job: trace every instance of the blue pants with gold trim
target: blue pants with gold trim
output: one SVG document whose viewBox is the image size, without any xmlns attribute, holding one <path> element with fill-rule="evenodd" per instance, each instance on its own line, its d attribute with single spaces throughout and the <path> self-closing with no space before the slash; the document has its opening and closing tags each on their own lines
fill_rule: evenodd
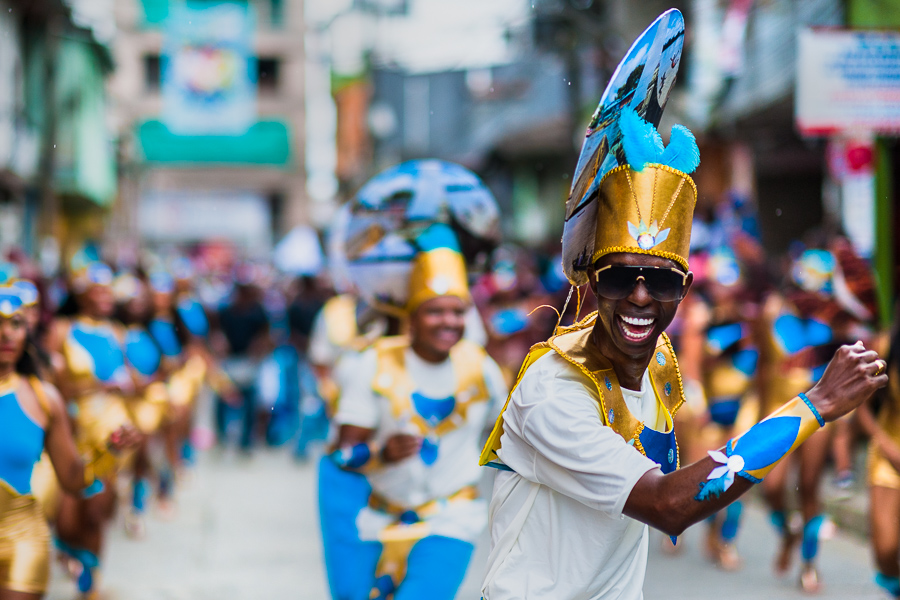
<svg viewBox="0 0 900 600">
<path fill-rule="evenodd" d="M 392 600 L 420 600 L 424 598 L 431 600 L 453 600 L 465 577 L 468 565 L 474 550 L 473 544 L 457 539 L 440 536 L 429 536 L 417 542 L 410 552 L 407 562 L 407 573 L 394 595 Z"/>
<path fill-rule="evenodd" d="M 318 491 L 319 511 L 322 534 L 324 559 L 329 586 L 333 600 L 368 600 L 375 578 L 375 571 L 381 551 L 381 543 L 360 540 L 356 525 L 356 518 L 361 509 L 367 505 L 371 489 L 364 475 L 341 470 L 327 455 L 320 460 L 318 475 Z"/>
</svg>

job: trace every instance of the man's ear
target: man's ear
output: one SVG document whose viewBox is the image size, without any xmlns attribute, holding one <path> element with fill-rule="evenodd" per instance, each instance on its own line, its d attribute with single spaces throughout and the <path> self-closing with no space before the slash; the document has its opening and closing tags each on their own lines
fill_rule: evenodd
<svg viewBox="0 0 900 600">
<path fill-rule="evenodd" d="M 592 294 L 596 296 L 596 269 L 592 266 L 587 269 L 588 282 L 588 286 Z"/>
<path fill-rule="evenodd" d="M 693 271 L 688 271 L 685 283 L 682 299 L 687 295 L 692 285 L 694 278 Z"/>
</svg>

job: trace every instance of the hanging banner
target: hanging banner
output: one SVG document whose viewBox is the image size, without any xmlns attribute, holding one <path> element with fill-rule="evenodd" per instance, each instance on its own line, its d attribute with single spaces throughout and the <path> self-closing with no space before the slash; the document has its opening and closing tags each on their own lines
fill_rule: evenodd
<svg viewBox="0 0 900 600">
<path fill-rule="evenodd" d="M 900 129 L 900 32 L 888 31 L 808 30 L 799 31 L 798 40 L 797 85 L 795 97 L 796 125 L 803 135 L 825 135 L 841 131 L 868 131 L 878 133 L 897 133 Z"/>
<path fill-rule="evenodd" d="M 252 50 L 253 21 L 247 3 L 209 3 L 201 8 L 179 4 L 173 5 L 166 23 L 162 87 L 163 99 L 163 120 L 170 131 L 178 135 L 243 135 L 256 120 L 256 87 L 255 60 Z"/>
</svg>

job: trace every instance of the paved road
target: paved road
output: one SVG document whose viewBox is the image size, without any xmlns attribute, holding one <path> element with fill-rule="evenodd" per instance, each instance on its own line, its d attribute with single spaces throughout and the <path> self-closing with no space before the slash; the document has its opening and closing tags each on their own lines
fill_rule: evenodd
<svg viewBox="0 0 900 600">
<path fill-rule="evenodd" d="M 146 539 L 137 543 L 123 537 L 120 523 L 113 529 L 104 569 L 107 600 L 326 600 L 327 596 L 319 550 L 313 466 L 294 464 L 284 452 L 261 451 L 248 460 L 229 455 L 206 454 L 202 456 L 192 482 L 179 492 L 179 510 L 175 518 L 167 523 L 151 515 Z M 684 550 L 674 558 L 660 553 L 662 537 L 655 533 L 645 591 L 646 599 L 736 600 L 765 598 L 770 600 L 806 597 L 796 590 L 795 576 L 781 581 L 770 575 L 771 549 L 776 539 L 761 510 L 747 510 L 747 525 L 740 542 L 747 566 L 737 574 L 719 572 L 700 557 L 700 531 L 689 531 L 683 540 Z M 872 582 L 867 548 L 854 537 L 840 536 L 824 545 L 822 562 L 826 588 L 820 599 L 882 599 Z M 459 598 L 477 599 L 482 562 L 486 549 L 481 545 Z M 73 586 L 56 572 L 49 600 L 70 600 L 73 596 Z"/>
</svg>

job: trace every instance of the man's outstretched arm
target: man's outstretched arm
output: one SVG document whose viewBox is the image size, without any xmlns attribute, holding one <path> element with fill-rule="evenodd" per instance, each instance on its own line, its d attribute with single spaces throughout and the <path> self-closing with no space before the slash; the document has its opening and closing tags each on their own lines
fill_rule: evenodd
<svg viewBox="0 0 900 600">
<path fill-rule="evenodd" d="M 854 409 L 887 383 L 883 362 L 874 351 L 869 351 L 859 342 L 852 346 L 842 346 L 837 352 L 819 382 L 806 394 L 800 395 L 743 434 L 729 441 L 724 448 L 697 462 L 667 475 L 657 469 L 647 472 L 634 487 L 627 500 L 623 513 L 670 535 L 680 535 L 687 527 L 706 518 L 732 502 L 758 482 L 781 460 L 827 422 L 833 421 Z"/>
</svg>

